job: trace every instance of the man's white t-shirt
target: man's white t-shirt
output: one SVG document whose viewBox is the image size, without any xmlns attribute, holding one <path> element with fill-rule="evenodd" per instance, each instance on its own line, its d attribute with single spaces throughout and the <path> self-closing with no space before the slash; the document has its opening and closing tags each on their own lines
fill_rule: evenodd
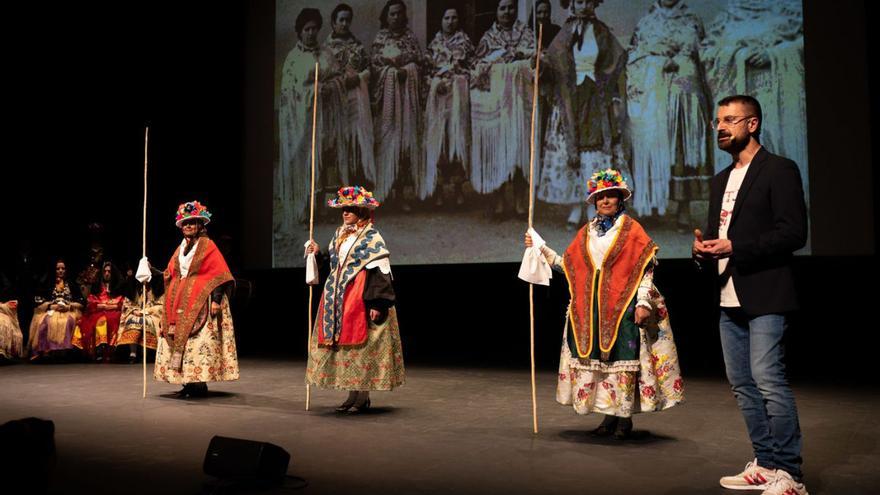
<svg viewBox="0 0 880 495">
<path fill-rule="evenodd" d="M 727 234 L 738 193 L 750 164 L 731 170 L 722 199 L 721 213 L 720 214 L 718 239 L 728 239 Z M 721 289 L 720 302 L 720 307 L 741 307 L 740 303 L 736 294 L 732 277 L 729 277 L 724 285 Z M 719 274 L 722 274 L 728 266 L 729 258 L 724 258 L 719 260 L 718 265 Z"/>
</svg>

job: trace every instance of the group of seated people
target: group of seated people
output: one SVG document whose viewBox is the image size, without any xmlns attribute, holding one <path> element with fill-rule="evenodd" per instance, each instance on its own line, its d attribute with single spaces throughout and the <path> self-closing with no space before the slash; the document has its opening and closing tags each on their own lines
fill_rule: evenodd
<svg viewBox="0 0 880 495">
<path fill-rule="evenodd" d="M 54 275 L 46 286 L 35 295 L 33 316 L 30 322 L 27 343 L 24 340 L 18 317 L 18 309 L 21 302 L 16 300 L 0 301 L 0 360 L 14 360 L 27 357 L 32 361 L 80 359 L 96 362 L 107 362 L 116 357 L 116 351 L 128 350 L 128 363 L 137 362 L 139 347 L 145 346 L 143 340 L 146 334 L 146 347 L 155 350 L 163 315 L 163 294 L 162 277 L 153 277 L 154 283 L 143 286 L 130 276 L 122 277 L 111 262 L 104 262 L 98 266 L 92 283 L 84 286 L 69 281 L 67 264 L 59 258 L 54 265 Z M 142 304 L 146 290 L 146 305 Z"/>
</svg>

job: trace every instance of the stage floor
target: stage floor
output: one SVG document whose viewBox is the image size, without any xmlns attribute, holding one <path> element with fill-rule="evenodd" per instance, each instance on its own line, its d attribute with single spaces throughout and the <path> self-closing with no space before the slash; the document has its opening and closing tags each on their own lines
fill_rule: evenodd
<svg viewBox="0 0 880 495">
<path fill-rule="evenodd" d="M 599 416 L 578 417 L 572 408 L 555 403 L 555 373 L 543 372 L 538 375 L 539 435 L 532 435 L 529 371 L 463 368 L 412 367 L 407 370 L 407 384 L 397 391 L 372 394 L 373 410 L 361 416 L 337 415 L 332 408 L 343 400 L 345 392 L 312 390 L 312 411 L 304 411 L 303 363 L 263 359 L 243 359 L 241 381 L 210 385 L 210 397 L 186 401 L 169 396 L 180 387 L 148 380 L 147 398 L 142 400 L 142 373 L 140 365 L 12 365 L 0 367 L 0 423 L 30 415 L 55 421 L 58 461 L 50 482 L 50 493 L 198 494 L 211 479 L 202 472 L 202 462 L 211 436 L 219 435 L 271 442 L 291 453 L 290 474 L 307 479 L 309 486 L 296 492 L 319 494 L 432 494 L 436 493 L 581 494 L 732 494 L 718 486 L 718 477 L 739 471 L 752 457 L 744 425 L 727 384 L 719 379 L 685 378 L 687 402 L 664 412 L 635 416 L 635 429 L 642 432 L 642 438 L 626 442 L 593 438 L 584 433 L 598 424 Z M 880 492 L 880 433 L 876 418 L 880 400 L 873 387 L 837 387 L 794 383 L 804 438 L 805 473 L 810 494 L 867 494 Z M 289 489 L 253 493 L 288 493 Z"/>
</svg>

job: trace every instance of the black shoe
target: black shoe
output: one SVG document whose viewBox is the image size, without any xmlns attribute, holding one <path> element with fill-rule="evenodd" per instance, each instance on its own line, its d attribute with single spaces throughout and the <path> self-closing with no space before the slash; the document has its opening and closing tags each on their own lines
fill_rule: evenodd
<svg viewBox="0 0 880 495">
<path fill-rule="evenodd" d="M 610 416 L 606 415 L 602 422 L 598 427 L 591 431 L 591 435 L 602 437 L 610 436 L 615 433 L 617 428 L 619 424 L 619 418 L 614 416 Z"/>
<path fill-rule="evenodd" d="M 203 397 L 207 396 L 208 390 L 207 385 L 201 381 L 196 383 L 188 383 L 183 386 L 183 389 L 178 392 L 178 396 L 185 399 Z"/>
<path fill-rule="evenodd" d="M 614 433 L 614 437 L 618 440 L 624 440 L 629 439 L 632 435 L 632 430 L 633 424 L 631 418 L 620 418 L 615 429 Z"/>
<path fill-rule="evenodd" d="M 347 410 L 348 414 L 360 414 L 364 412 L 369 409 L 371 404 L 370 399 L 367 399 L 361 406 L 353 405 Z"/>
<path fill-rule="evenodd" d="M 175 394 L 178 398 L 184 398 L 188 397 L 190 392 L 191 386 L 191 384 L 184 384 L 182 388 L 183 389 L 178 390 Z"/>
</svg>

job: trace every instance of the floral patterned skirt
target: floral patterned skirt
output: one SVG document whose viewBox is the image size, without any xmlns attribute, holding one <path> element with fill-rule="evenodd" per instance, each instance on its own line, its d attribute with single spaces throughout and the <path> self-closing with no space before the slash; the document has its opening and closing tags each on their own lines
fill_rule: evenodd
<svg viewBox="0 0 880 495">
<path fill-rule="evenodd" d="M 613 362 L 607 363 L 592 359 L 582 359 L 572 356 L 568 342 L 568 323 L 563 334 L 557 389 L 557 402 L 564 405 L 572 405 L 578 414 L 587 414 L 592 412 L 621 417 L 630 417 L 635 413 L 657 411 L 669 408 L 683 401 L 683 385 L 669 318 L 665 317 L 653 328 L 639 327 L 639 357 L 637 371 L 623 362 L 619 367 Z"/>
<path fill-rule="evenodd" d="M 329 389 L 365 391 L 378 390 L 389 391 L 404 384 L 405 378 L 401 341 L 395 307 L 391 307 L 384 322 L 377 325 L 370 322 L 367 339 L 363 344 L 354 346 L 327 347 L 318 345 L 318 340 L 313 331 L 306 373 L 306 383 L 322 388 Z"/>
<path fill-rule="evenodd" d="M 203 327 L 188 339 L 183 356 L 182 370 L 177 370 L 171 365 L 172 355 L 172 347 L 166 338 L 159 338 L 158 342 L 154 372 L 154 379 L 175 384 L 200 382 L 230 381 L 239 379 L 239 370 L 233 324 L 228 299 L 224 295 L 221 305 L 221 311 L 217 317 L 208 317 Z"/>
</svg>

